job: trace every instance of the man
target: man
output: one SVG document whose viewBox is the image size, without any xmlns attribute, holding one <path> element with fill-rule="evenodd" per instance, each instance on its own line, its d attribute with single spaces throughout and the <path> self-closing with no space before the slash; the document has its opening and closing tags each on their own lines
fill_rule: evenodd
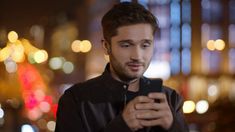
<svg viewBox="0 0 235 132">
<path fill-rule="evenodd" d="M 181 110 L 182 104 L 182 99 L 175 91 L 163 86 L 161 92 L 151 92 L 144 96 L 143 92 L 149 87 L 150 79 L 143 77 L 143 74 L 149 65 L 153 53 L 154 45 L 154 35 L 157 28 L 156 18 L 147 10 L 142 6 L 136 3 L 125 2 L 116 5 L 103 16 L 102 23 L 104 39 L 102 42 L 105 52 L 110 56 L 110 62 L 106 67 L 104 72 L 102 75 L 82 83 L 76 84 L 66 91 L 60 100 L 57 115 L 57 119 L 56 132 L 129 132 L 133 131 L 144 132 L 162 132 L 166 131 L 173 132 L 187 132 L 188 130 Z M 161 87 L 151 87 L 151 89 L 161 89 Z"/>
</svg>

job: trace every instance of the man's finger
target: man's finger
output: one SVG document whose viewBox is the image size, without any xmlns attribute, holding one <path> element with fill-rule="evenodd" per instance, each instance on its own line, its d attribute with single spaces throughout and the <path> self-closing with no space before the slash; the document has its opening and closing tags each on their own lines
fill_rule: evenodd
<svg viewBox="0 0 235 132">
<path fill-rule="evenodd" d="M 136 103 L 141 103 L 154 102 L 154 99 L 152 99 L 146 96 L 140 96 L 136 97 L 133 101 L 136 105 Z"/>
<path fill-rule="evenodd" d="M 152 93 L 149 93 L 148 96 L 149 98 L 154 99 L 160 100 L 160 102 L 167 102 L 166 95 L 163 93 L 156 92 Z"/>
<path fill-rule="evenodd" d="M 161 103 L 149 102 L 151 103 L 141 103 L 135 104 L 135 109 L 138 110 L 159 110 L 164 108 L 165 106 L 165 104 Z"/>
<path fill-rule="evenodd" d="M 146 120 L 155 119 L 162 118 L 160 117 L 164 116 L 164 113 L 160 112 L 161 111 L 149 110 L 141 110 L 136 113 L 136 118 L 138 119 L 142 119 Z"/>
<path fill-rule="evenodd" d="M 141 103 L 135 104 L 135 109 L 138 110 L 150 110 L 155 108 L 156 107 L 158 106 L 154 106 L 157 104 L 153 102 L 149 102 L 151 103 Z"/>
<path fill-rule="evenodd" d="M 155 126 L 159 125 L 159 126 L 162 124 L 162 120 L 160 119 L 157 119 L 153 120 L 141 120 L 140 123 L 141 125 L 147 127 L 151 126 Z"/>
</svg>

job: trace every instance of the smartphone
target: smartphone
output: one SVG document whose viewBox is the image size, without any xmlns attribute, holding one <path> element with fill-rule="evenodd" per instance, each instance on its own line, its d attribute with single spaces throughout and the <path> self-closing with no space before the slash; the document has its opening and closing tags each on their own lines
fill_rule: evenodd
<svg viewBox="0 0 235 132">
<path fill-rule="evenodd" d="M 148 82 L 145 82 L 141 81 L 140 84 L 140 94 L 146 96 L 148 96 L 149 93 L 156 92 L 162 92 L 162 83 L 163 83 L 162 79 L 154 79 L 150 80 L 143 80 Z"/>
</svg>

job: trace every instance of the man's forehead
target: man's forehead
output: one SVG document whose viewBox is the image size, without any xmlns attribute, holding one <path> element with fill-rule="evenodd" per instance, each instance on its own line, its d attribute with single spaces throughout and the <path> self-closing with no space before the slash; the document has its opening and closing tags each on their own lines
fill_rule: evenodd
<svg viewBox="0 0 235 132">
<path fill-rule="evenodd" d="M 115 37 L 116 37 L 124 39 L 129 39 L 133 38 L 134 40 L 134 38 L 138 39 L 139 38 L 152 39 L 153 37 L 153 30 L 151 26 L 152 25 L 146 24 L 137 24 L 135 25 L 123 26 L 118 28 L 117 31 L 116 35 L 112 36 Z"/>
</svg>

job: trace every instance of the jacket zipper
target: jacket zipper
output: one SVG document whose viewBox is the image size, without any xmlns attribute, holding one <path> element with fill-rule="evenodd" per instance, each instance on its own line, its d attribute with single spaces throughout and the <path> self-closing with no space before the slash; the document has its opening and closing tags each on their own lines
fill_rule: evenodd
<svg viewBox="0 0 235 132">
<path fill-rule="evenodd" d="M 127 104 L 127 93 L 128 87 L 129 86 L 125 85 L 123 86 L 125 90 L 124 97 L 124 109 Z"/>
</svg>

